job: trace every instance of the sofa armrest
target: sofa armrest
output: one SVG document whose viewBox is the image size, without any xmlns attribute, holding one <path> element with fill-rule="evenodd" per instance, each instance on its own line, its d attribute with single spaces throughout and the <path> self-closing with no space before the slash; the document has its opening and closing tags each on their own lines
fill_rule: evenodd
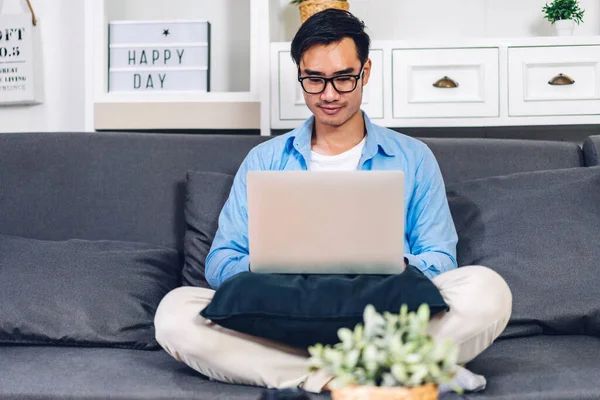
<svg viewBox="0 0 600 400">
<path fill-rule="evenodd" d="M 583 145 L 584 161 L 586 166 L 595 166 L 600 165 L 600 135 L 596 135 L 594 136 L 590 136 L 585 140 Z"/>
</svg>

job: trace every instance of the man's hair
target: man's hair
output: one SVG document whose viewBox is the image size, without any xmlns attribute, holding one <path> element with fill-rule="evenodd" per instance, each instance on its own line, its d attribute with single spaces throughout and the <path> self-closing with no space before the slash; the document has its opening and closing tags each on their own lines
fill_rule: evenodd
<svg viewBox="0 0 600 400">
<path fill-rule="evenodd" d="M 348 11 L 330 8 L 317 13 L 306 20 L 301 26 L 294 38 L 291 44 L 291 55 L 295 63 L 299 68 L 301 58 L 305 52 L 315 45 L 327 45 L 340 42 L 344 38 L 350 38 L 354 41 L 357 51 L 358 57 L 362 65 L 367 61 L 369 53 L 370 43 L 370 37 L 365 31 L 365 24 Z"/>
</svg>

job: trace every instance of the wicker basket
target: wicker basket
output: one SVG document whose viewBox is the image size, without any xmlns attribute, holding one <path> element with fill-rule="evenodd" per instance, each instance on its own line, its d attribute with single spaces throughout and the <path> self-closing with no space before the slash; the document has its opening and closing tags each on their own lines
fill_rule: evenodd
<svg viewBox="0 0 600 400">
<path fill-rule="evenodd" d="M 336 0 L 306 0 L 301 2 L 298 6 L 300 12 L 301 22 L 304 23 L 309 17 L 318 12 L 326 9 L 331 8 L 339 9 L 347 11 L 349 10 L 349 5 L 348 1 Z"/>
<path fill-rule="evenodd" d="M 422 386 L 412 387 L 375 387 L 367 386 L 345 387 L 339 390 L 332 390 L 331 395 L 333 400 L 437 400 L 439 395 L 437 386 L 433 384 L 427 384 Z"/>
</svg>

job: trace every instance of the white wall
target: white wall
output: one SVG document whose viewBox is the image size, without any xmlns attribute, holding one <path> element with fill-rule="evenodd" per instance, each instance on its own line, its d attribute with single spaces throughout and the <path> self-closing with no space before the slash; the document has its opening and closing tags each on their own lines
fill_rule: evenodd
<svg viewBox="0 0 600 400">
<path fill-rule="evenodd" d="M 45 94 L 44 101 L 41 105 L 0 107 L 0 132 L 65 131 L 80 131 L 84 129 L 85 109 L 84 26 L 84 5 L 82 0 L 30 0 L 38 19 L 43 45 L 44 80 Z"/>
<path fill-rule="evenodd" d="M 449 39 L 463 37 L 496 37 L 494 38 L 549 36 L 553 35 L 553 27 L 544 19 L 541 10 L 547 0 L 368 0 L 349 0 L 351 12 L 364 20 L 372 39 L 382 40 L 405 39 Z M 291 41 L 300 24 L 299 12 L 296 5 L 290 5 L 288 0 L 270 0 L 271 11 L 271 41 Z M 575 34 L 585 36 L 600 35 L 600 0 L 580 0 L 580 6 L 585 9 L 584 23 L 576 27 Z"/>
</svg>

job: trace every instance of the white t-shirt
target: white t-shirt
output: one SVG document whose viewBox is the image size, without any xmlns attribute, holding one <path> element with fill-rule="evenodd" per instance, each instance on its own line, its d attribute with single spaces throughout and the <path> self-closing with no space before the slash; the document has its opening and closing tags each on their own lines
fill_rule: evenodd
<svg viewBox="0 0 600 400">
<path fill-rule="evenodd" d="M 310 171 L 344 171 L 357 170 L 358 165 L 366 139 L 366 135 L 359 144 L 347 151 L 338 155 L 328 156 L 319 154 L 311 150 L 311 156 Z"/>
</svg>

